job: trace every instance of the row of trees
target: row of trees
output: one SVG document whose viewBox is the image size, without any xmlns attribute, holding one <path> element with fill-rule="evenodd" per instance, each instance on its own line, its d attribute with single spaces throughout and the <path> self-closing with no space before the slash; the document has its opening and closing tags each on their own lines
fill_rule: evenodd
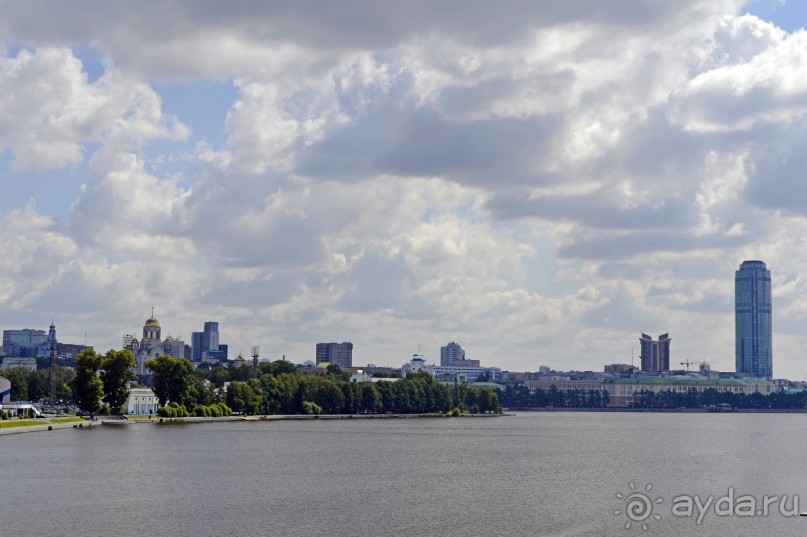
<svg viewBox="0 0 807 537">
<path fill-rule="evenodd" d="M 213 369 L 195 369 L 190 360 L 161 356 L 145 363 L 153 375 L 155 393 L 161 407 L 183 407 L 187 413 L 214 414 L 210 406 L 225 402 L 234 411 L 248 414 L 375 413 L 444 413 L 452 410 L 487 413 L 501 411 L 497 390 L 475 388 L 459 382 L 452 387 L 439 382 L 425 372 L 411 374 L 408 378 L 395 381 L 351 383 L 348 374 L 336 365 L 329 366 L 324 375 L 304 375 L 291 363 L 284 361 L 260 364 L 257 378 L 252 378 L 252 367 L 230 365 Z M 111 350 L 102 355 L 87 348 L 75 358 L 75 371 L 57 367 L 57 398 L 73 401 L 81 410 L 91 413 L 106 412 L 121 413 L 129 395 L 128 382 L 136 377 L 131 371 L 136 365 L 133 354 L 127 350 Z M 29 371 L 19 369 L 4 373 L 12 383 L 12 398 L 16 400 L 36 400 L 47 396 L 47 370 Z M 231 382 L 225 395 L 219 389 L 225 382 Z"/>
<path fill-rule="evenodd" d="M 563 408 L 602 408 L 610 405 L 610 396 L 607 390 L 582 390 L 560 391 L 554 385 L 548 390 L 538 389 L 531 391 L 525 386 L 521 385 L 507 386 L 502 398 L 502 405 L 511 408 L 544 408 L 548 407 Z"/>
<path fill-rule="evenodd" d="M 320 414 L 387 413 L 445 413 L 455 408 L 472 412 L 499 412 L 501 408 L 497 394 L 489 388 L 475 388 L 462 384 L 455 385 L 453 389 L 437 381 L 430 374 L 419 372 L 394 382 L 373 382 L 351 383 L 337 366 L 331 366 L 325 376 L 308 376 L 297 373 L 269 373 L 245 382 L 232 382 L 228 388 L 226 402 L 234 411 L 249 414 Z"/>
<path fill-rule="evenodd" d="M 637 408 L 660 409 L 699 408 L 720 405 L 729 405 L 734 408 L 741 409 L 783 409 L 802 410 L 807 409 L 807 392 L 791 393 L 779 392 L 766 395 L 760 393 L 742 394 L 726 392 L 720 392 L 715 389 L 711 388 L 700 392 L 677 393 L 670 391 L 656 393 L 646 390 L 636 394 L 633 406 Z"/>
<path fill-rule="evenodd" d="M 497 394 L 489 388 L 480 389 L 458 384 L 451 388 L 437 381 L 426 373 L 416 373 L 395 382 L 364 383 L 350 383 L 348 374 L 336 365 L 329 365 L 324 375 L 302 375 L 292 363 L 284 361 L 260 364 L 257 378 L 251 378 L 251 368 L 229 366 L 207 371 L 196 371 L 188 360 L 162 356 L 146 363 L 154 377 L 154 390 L 162 408 L 170 401 L 189 409 L 218 402 L 216 392 L 211 388 L 205 388 L 204 380 L 213 378 L 230 383 L 224 400 L 233 411 L 248 414 L 328 414 L 365 412 L 423 413 L 446 412 L 454 408 L 475 412 L 495 412 L 501 410 Z"/>
<path fill-rule="evenodd" d="M 636 393 L 631 408 L 660 409 L 700 408 L 718 405 L 729 405 L 734 408 L 743 409 L 807 409 L 807 391 L 793 394 L 781 392 L 765 395 L 760 393 L 744 394 L 720 392 L 712 387 L 701 392 L 690 391 L 682 393 L 667 390 L 656 393 L 647 389 Z M 554 385 L 548 390 L 538 389 L 532 392 L 523 385 L 507 386 L 501 398 L 502 405 L 509 408 L 601 408 L 610 406 L 610 397 L 607 390 L 599 391 L 559 391 Z"/>
</svg>

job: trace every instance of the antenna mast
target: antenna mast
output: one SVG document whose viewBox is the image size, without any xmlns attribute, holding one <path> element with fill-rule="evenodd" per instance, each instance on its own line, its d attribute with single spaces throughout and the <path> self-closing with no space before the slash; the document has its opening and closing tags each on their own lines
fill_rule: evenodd
<svg viewBox="0 0 807 537">
<path fill-rule="evenodd" d="M 251 346 L 251 353 L 253 360 L 253 378 L 257 378 L 258 374 L 258 364 L 260 352 L 260 346 Z"/>
</svg>

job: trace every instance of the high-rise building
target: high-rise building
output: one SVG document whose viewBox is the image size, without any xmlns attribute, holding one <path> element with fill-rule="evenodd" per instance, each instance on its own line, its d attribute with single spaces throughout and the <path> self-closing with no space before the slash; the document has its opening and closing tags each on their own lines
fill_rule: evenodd
<svg viewBox="0 0 807 537">
<path fill-rule="evenodd" d="M 442 347 L 440 354 L 441 358 L 440 367 L 451 367 L 455 365 L 455 362 L 465 360 L 465 352 L 460 345 L 453 341 Z"/>
<path fill-rule="evenodd" d="M 352 367 L 352 358 L 353 344 L 350 342 L 344 342 L 340 343 L 333 342 L 329 343 L 316 343 L 316 364 L 325 363 L 335 364 L 341 367 Z"/>
<path fill-rule="evenodd" d="M 646 372 L 658 372 L 669 371 L 670 367 L 670 345 L 671 339 L 668 334 L 664 334 L 659 337 L 658 341 L 654 341 L 651 336 L 642 333 L 639 340 L 641 352 L 641 371 Z"/>
<path fill-rule="evenodd" d="M 756 377 L 772 378 L 772 311 L 771 274 L 764 262 L 756 260 L 743 261 L 735 275 L 735 360 L 736 372 Z"/>
<path fill-rule="evenodd" d="M 3 354 L 7 357 L 21 358 L 28 357 L 36 357 L 42 345 L 47 342 L 45 330 L 24 329 L 20 330 L 3 330 Z"/>
<path fill-rule="evenodd" d="M 219 322 L 209 321 L 204 323 L 204 328 L 203 332 L 193 332 L 191 344 L 191 358 L 193 361 L 212 360 L 219 360 L 224 361 L 228 359 L 228 346 L 220 344 L 219 337 Z"/>
</svg>

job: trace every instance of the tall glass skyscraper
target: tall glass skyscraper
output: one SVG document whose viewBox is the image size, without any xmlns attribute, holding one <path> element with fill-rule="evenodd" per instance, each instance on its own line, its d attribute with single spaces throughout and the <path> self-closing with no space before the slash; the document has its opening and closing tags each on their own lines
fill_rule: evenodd
<svg viewBox="0 0 807 537">
<path fill-rule="evenodd" d="M 735 275 L 735 348 L 736 372 L 758 377 L 772 377 L 772 312 L 771 289 L 771 274 L 763 261 L 749 260 L 742 263 Z"/>
</svg>

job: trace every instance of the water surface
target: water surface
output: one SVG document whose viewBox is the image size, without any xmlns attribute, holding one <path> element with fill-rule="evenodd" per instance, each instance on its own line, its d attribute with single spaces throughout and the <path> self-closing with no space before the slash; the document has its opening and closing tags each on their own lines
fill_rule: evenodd
<svg viewBox="0 0 807 537">
<path fill-rule="evenodd" d="M 807 517 L 781 517 L 777 503 L 767 517 L 718 516 L 709 510 L 699 526 L 694 518 L 671 516 L 672 499 L 681 495 L 725 497 L 731 486 L 737 495 L 803 497 L 802 510 L 807 510 L 807 415 L 597 413 L 569 413 L 522 413 L 514 417 L 495 418 L 240 422 L 162 426 L 139 424 L 124 428 L 100 428 L 0 436 L 0 535 L 128 536 L 157 535 L 194 536 L 434 536 L 457 537 L 479 536 L 746 535 L 807 535 Z M 653 501 L 653 512 L 661 517 L 631 522 L 619 494 L 642 493 Z"/>
</svg>

